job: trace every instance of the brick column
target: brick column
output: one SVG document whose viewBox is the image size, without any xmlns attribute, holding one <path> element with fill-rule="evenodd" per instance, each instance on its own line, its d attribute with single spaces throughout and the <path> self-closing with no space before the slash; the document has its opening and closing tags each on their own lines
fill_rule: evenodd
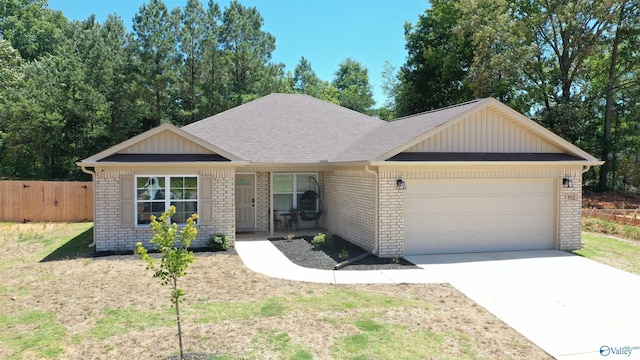
<svg viewBox="0 0 640 360">
<path fill-rule="evenodd" d="M 560 188 L 559 195 L 559 200 L 558 249 L 566 251 L 576 250 L 581 247 L 581 219 L 582 185 L 582 174 L 580 170 L 572 170 L 569 172 L 565 172 L 560 178 L 558 183 Z M 564 177 L 572 182 L 573 187 L 567 187 L 561 183 Z"/>
</svg>

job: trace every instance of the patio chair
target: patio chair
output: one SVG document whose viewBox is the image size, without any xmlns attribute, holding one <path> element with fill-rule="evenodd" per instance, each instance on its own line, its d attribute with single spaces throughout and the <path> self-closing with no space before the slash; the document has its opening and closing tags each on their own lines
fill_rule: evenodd
<svg viewBox="0 0 640 360">
<path fill-rule="evenodd" d="M 315 221 L 314 227 L 319 228 L 320 226 L 318 221 L 322 214 L 322 209 L 317 209 L 317 204 L 318 194 L 314 191 L 308 190 L 300 197 L 298 210 L 300 215 L 300 218 L 304 221 Z"/>
</svg>

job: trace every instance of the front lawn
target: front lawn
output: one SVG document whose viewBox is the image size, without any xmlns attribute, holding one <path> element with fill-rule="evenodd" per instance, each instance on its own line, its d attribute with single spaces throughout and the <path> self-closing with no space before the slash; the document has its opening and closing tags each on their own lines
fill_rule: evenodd
<svg viewBox="0 0 640 360">
<path fill-rule="evenodd" d="M 574 253 L 589 259 L 600 262 L 625 271 L 640 275 L 640 242 L 636 240 L 629 240 L 621 238 L 617 238 L 609 235 L 597 233 L 585 233 L 582 234 L 582 240 L 583 246 L 581 250 L 574 251 Z"/>
<path fill-rule="evenodd" d="M 448 285 L 377 285 L 343 286 L 303 283 L 269 278 L 249 271 L 237 255 L 198 253 L 188 275 L 182 279 L 186 297 L 181 307 L 184 341 L 187 352 L 213 354 L 215 359 L 505 359 L 549 358 L 544 352 L 518 333 Z M 91 241 L 91 224 L 0 224 L 0 359 L 165 359 L 178 353 L 175 319 L 169 300 L 169 289 L 161 285 L 135 256 L 87 257 L 86 247 Z"/>
</svg>

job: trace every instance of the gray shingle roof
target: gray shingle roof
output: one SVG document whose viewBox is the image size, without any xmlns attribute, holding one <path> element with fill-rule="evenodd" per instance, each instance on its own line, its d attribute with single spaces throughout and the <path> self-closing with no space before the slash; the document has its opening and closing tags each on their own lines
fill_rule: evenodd
<svg viewBox="0 0 640 360">
<path fill-rule="evenodd" d="M 324 161 L 341 162 L 383 161 L 399 153 L 424 137 L 428 132 L 456 119 L 460 119 L 463 114 L 497 102 L 490 98 L 477 100 L 445 108 L 414 115 L 387 122 L 305 95 L 296 94 L 272 94 L 183 127 L 184 131 L 201 139 L 245 161 L 261 164 L 316 164 Z M 569 151 L 592 161 L 598 160 L 548 131 L 551 141 L 561 142 Z"/>
<path fill-rule="evenodd" d="M 387 123 L 374 118 L 306 95 L 296 94 L 272 94 L 183 127 L 182 129 L 243 159 L 257 163 L 317 163 L 321 161 L 339 158 L 341 153 L 347 148 L 374 129 Z"/>
<path fill-rule="evenodd" d="M 379 158 L 383 155 L 406 144 L 412 140 L 423 135 L 426 132 L 444 124 L 462 114 L 481 104 L 485 100 L 482 99 L 441 109 L 435 110 L 401 118 L 394 120 L 374 129 L 364 137 L 343 151 L 337 158 L 330 159 L 334 161 L 359 161 L 374 160 Z"/>
</svg>

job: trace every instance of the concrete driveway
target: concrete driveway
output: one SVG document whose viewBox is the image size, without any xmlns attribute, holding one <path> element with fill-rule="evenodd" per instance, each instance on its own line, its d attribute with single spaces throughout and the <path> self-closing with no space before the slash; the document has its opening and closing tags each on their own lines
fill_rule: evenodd
<svg viewBox="0 0 640 360">
<path fill-rule="evenodd" d="M 613 359 L 640 358 L 640 277 L 620 270 L 560 251 L 519 251 L 487 253 L 414 256 L 407 257 L 407 259 L 446 281 L 542 348 L 557 359 Z"/>
</svg>

